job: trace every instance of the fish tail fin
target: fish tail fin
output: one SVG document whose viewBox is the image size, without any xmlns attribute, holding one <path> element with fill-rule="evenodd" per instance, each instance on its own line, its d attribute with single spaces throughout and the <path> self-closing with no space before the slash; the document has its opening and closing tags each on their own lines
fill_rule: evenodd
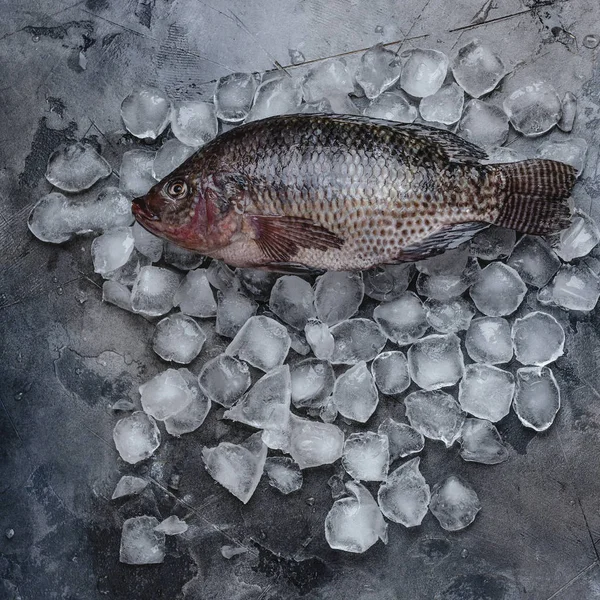
<svg viewBox="0 0 600 600">
<path fill-rule="evenodd" d="M 532 159 L 519 162 L 494 165 L 497 173 L 500 172 L 500 197 L 505 198 L 494 224 L 528 234 L 539 235 L 555 233 L 569 226 L 571 214 L 569 199 L 576 177 L 576 171 L 572 166 L 556 161 L 540 159 Z"/>
</svg>

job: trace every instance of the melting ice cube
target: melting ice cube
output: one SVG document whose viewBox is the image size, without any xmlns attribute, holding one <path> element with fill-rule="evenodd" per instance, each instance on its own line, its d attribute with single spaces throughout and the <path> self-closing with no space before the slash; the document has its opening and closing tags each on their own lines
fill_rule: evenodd
<svg viewBox="0 0 600 600">
<path fill-rule="evenodd" d="M 511 267 L 515 269 L 525 283 L 534 287 L 540 288 L 547 284 L 559 269 L 561 263 L 555 253 L 545 240 L 538 236 L 529 236 L 525 235 L 517 243 L 507 263 Z"/>
<path fill-rule="evenodd" d="M 499 262 L 494 262 L 485 267 L 481 272 L 478 280 L 469 290 L 470 295 L 477 308 L 485 315 L 494 317 L 510 315 L 518 308 L 526 294 L 527 289 L 516 270 L 509 266 Z"/>
<path fill-rule="evenodd" d="M 395 53 L 384 48 L 382 44 L 377 44 L 365 52 L 361 58 L 361 61 L 356 73 L 356 81 L 363 89 L 367 98 L 371 99 L 375 98 L 391 86 L 399 79 L 401 71 L 401 65 Z"/>
<path fill-rule="evenodd" d="M 464 368 L 463 357 L 460 347 L 460 340 L 454 333 L 445 335 L 430 335 L 414 343 L 409 349 L 407 355 L 410 376 L 417 385 L 426 390 L 432 390 L 455 385 L 462 376 Z"/>
<path fill-rule="evenodd" d="M 462 89 L 454 83 L 443 86 L 434 94 L 421 99 L 419 106 L 419 111 L 422 117 L 425 121 L 445 124 L 450 125 L 456 123 L 460 118 L 463 110 L 464 100 L 464 94 Z"/>
<path fill-rule="evenodd" d="M 78 142 L 71 144 L 64 144 L 60 146 L 49 157 L 46 173 L 46 178 L 52 185 L 69 192 L 78 192 L 89 188 L 99 180 L 109 176 L 112 170 L 108 162 L 97 153 L 93 146 L 87 143 Z"/>
<path fill-rule="evenodd" d="M 231 407 L 251 385 L 251 378 L 248 365 L 226 354 L 220 354 L 205 363 L 198 377 L 199 385 L 211 400 L 225 407 Z"/>
<path fill-rule="evenodd" d="M 342 456 L 344 440 L 344 433 L 336 426 L 329 423 L 321 423 L 296 417 L 291 414 L 290 421 L 289 446 L 284 451 L 289 452 L 293 459 L 297 462 L 301 469 L 310 468 L 333 463 Z"/>
<path fill-rule="evenodd" d="M 155 152 L 135 149 L 127 151 L 123 154 L 119 174 L 119 186 L 122 192 L 130 198 L 142 196 L 148 192 L 152 186 L 157 183 L 153 175 L 153 165 L 155 157 Z"/>
<path fill-rule="evenodd" d="M 342 458 L 342 464 L 347 473 L 355 480 L 366 481 L 384 481 L 387 477 L 389 465 L 389 443 L 386 435 L 367 431 L 367 432 L 352 433 L 346 438 Z"/>
<path fill-rule="evenodd" d="M 302 101 L 302 92 L 300 82 L 286 74 L 272 76 L 261 83 L 256 92 L 252 108 L 246 119 L 246 122 L 254 121 L 277 115 L 296 112 Z"/>
<path fill-rule="evenodd" d="M 296 329 L 303 330 L 308 320 L 315 317 L 316 313 L 314 305 L 314 293 L 310 284 L 306 281 L 296 276 L 283 276 L 277 280 L 271 291 L 269 306 L 273 313 L 283 321 Z"/>
<path fill-rule="evenodd" d="M 466 104 L 458 129 L 458 134 L 474 144 L 486 147 L 490 147 L 501 145 L 506 141 L 509 129 L 508 124 L 508 119 L 502 110 L 498 107 L 479 100 L 473 99 Z"/>
<path fill-rule="evenodd" d="M 387 395 L 396 396 L 408 388 L 410 384 L 410 377 L 408 371 L 408 365 L 406 357 L 402 351 L 389 351 L 381 354 L 376 357 L 371 364 L 371 372 L 377 388 L 383 393 Z"/>
<path fill-rule="evenodd" d="M 465 338 L 465 347 L 469 355 L 474 361 L 492 365 L 506 363 L 512 359 L 513 351 L 510 326 L 507 320 L 499 317 L 484 317 L 472 320 Z"/>
<path fill-rule="evenodd" d="M 189 271 L 181 283 L 174 296 L 174 304 L 179 307 L 182 313 L 195 317 L 208 318 L 216 316 L 217 306 L 214 296 L 207 277 L 205 269 L 197 269 Z"/>
<path fill-rule="evenodd" d="M 476 235 L 470 242 L 470 253 L 479 258 L 490 261 L 506 257 L 510 255 L 515 245 L 516 237 L 516 232 L 513 230 L 495 226 L 491 226 Z"/>
<path fill-rule="evenodd" d="M 449 63 L 449 59 L 444 53 L 430 49 L 414 49 L 410 54 L 402 70 L 400 82 L 402 88 L 411 95 L 419 98 L 429 96 L 437 92 L 442 85 L 445 79 Z"/>
<path fill-rule="evenodd" d="M 176 138 L 183 143 L 191 147 L 196 148 L 205 144 L 217 135 L 218 125 L 214 104 L 198 101 L 179 102 L 174 108 L 171 114 L 171 128 Z"/>
<path fill-rule="evenodd" d="M 353 316 L 357 311 L 363 299 L 364 293 L 364 285 L 360 273 L 329 271 L 317 278 L 315 289 L 315 305 L 317 317 L 323 322 L 331 326 Z"/>
<path fill-rule="evenodd" d="M 541 304 L 559 306 L 567 309 L 588 312 L 594 309 L 600 296 L 600 279 L 588 266 L 581 265 L 564 265 L 560 268 L 552 281 L 545 287 L 539 290 L 537 297 Z"/>
<path fill-rule="evenodd" d="M 528 313 L 525 317 L 515 320 L 512 329 L 512 337 L 515 354 L 515 358 L 523 365 L 529 365 L 544 366 L 554 361 L 563 354 L 565 339 L 564 329 L 552 315 L 539 311 Z"/>
<path fill-rule="evenodd" d="M 94 265 L 94 272 L 104 275 L 112 272 L 126 264 L 134 249 L 134 240 L 131 228 L 125 227 L 112 230 L 101 235 L 93 240 L 91 248 L 91 252 Z"/>
<path fill-rule="evenodd" d="M 133 226 L 132 230 L 134 241 L 135 249 L 143 255 L 150 259 L 151 262 L 155 262 L 159 261 L 163 253 L 164 241 L 160 238 L 149 232 L 136 222 Z"/>
<path fill-rule="evenodd" d="M 448 531 L 456 531 L 464 528 L 472 523 L 481 508 L 481 504 L 477 495 L 471 486 L 456 476 L 450 476 L 442 482 L 435 485 L 431 495 L 430 510 L 440 524 L 442 528 Z"/>
<path fill-rule="evenodd" d="M 515 388 L 513 374 L 493 366 L 475 363 L 466 366 L 464 376 L 459 385 L 459 393 L 458 400 L 463 410 L 479 418 L 493 422 L 497 422 L 506 416 L 509 412 Z"/>
<path fill-rule="evenodd" d="M 551 369 L 547 367 L 524 367 L 517 370 L 515 395 L 514 400 L 514 409 L 519 419 L 524 425 L 537 431 L 544 431 L 550 427 L 560 407 L 560 390 Z"/>
<path fill-rule="evenodd" d="M 422 434 L 408 424 L 398 422 L 389 417 L 380 424 L 378 429 L 378 433 L 387 435 L 389 443 L 390 463 L 400 458 L 419 452 L 424 449 L 425 440 Z"/>
<path fill-rule="evenodd" d="M 195 148 L 186 145 L 177 139 L 173 138 L 166 141 L 157 152 L 153 161 L 152 174 L 157 181 L 161 180 L 182 164 L 195 152 Z"/>
<path fill-rule="evenodd" d="M 369 361 L 375 358 L 385 346 L 386 338 L 377 324 L 367 319 L 351 319 L 339 323 L 330 329 L 334 342 L 334 350 L 331 360 L 332 364 L 355 364 L 361 361 Z"/>
<path fill-rule="evenodd" d="M 330 331 L 328 326 L 316 319 L 310 319 L 305 326 L 305 333 L 306 339 L 316 357 L 322 360 L 331 360 L 334 351 L 335 343 L 333 336 Z"/>
<path fill-rule="evenodd" d="M 335 376 L 331 365 L 327 362 L 322 360 L 309 358 L 302 361 L 293 366 L 291 372 L 291 395 L 293 404 L 296 408 L 317 407 L 322 406 L 325 399 L 332 393 L 335 380 Z"/>
<path fill-rule="evenodd" d="M 157 375 L 144 384 L 139 387 L 142 406 L 145 412 L 158 420 L 164 420 L 176 414 L 189 405 L 192 399 L 192 394 L 187 382 L 181 373 L 174 369 L 169 369 Z"/>
<path fill-rule="evenodd" d="M 600 231 L 593 219 L 582 211 L 576 211 L 572 217 L 570 226 L 558 234 L 554 249 L 557 255 L 566 262 L 569 262 L 576 258 L 586 256 L 600 241 Z"/>
<path fill-rule="evenodd" d="M 401 297 L 390 302 L 381 304 L 374 309 L 373 317 L 389 340 L 399 345 L 405 345 L 410 344 L 422 337 L 428 328 L 425 309 L 420 299 L 413 292 L 405 292 Z"/>
<path fill-rule="evenodd" d="M 234 287 L 226 288 L 218 293 L 218 303 L 216 317 L 216 332 L 220 335 L 232 338 L 236 335 L 247 321 L 257 313 L 258 305 L 255 301 L 239 291 Z"/>
<path fill-rule="evenodd" d="M 187 531 L 188 527 L 187 523 L 175 515 L 171 515 L 165 519 L 158 525 L 155 527 L 154 531 L 161 533 L 165 535 L 178 535 Z"/>
<path fill-rule="evenodd" d="M 405 123 L 410 123 L 414 122 L 418 115 L 418 110 L 401 90 L 384 92 L 374 99 L 364 108 L 363 114 L 370 117 Z"/>
<path fill-rule="evenodd" d="M 577 171 L 579 176 L 583 170 L 585 165 L 585 161 L 588 145 L 585 139 L 572 137 L 565 140 L 547 140 L 540 145 L 537 152 L 539 158 L 554 160 L 573 166 Z"/>
<path fill-rule="evenodd" d="M 118 421 L 113 430 L 113 439 L 118 452 L 123 460 L 131 464 L 134 464 L 151 456 L 160 445 L 160 432 L 153 418 L 141 411 L 137 411 Z"/>
<path fill-rule="evenodd" d="M 244 120 L 250 111 L 259 80 L 255 74 L 235 72 L 223 77 L 218 80 L 214 96 L 217 117 L 223 121 L 236 123 Z"/>
<path fill-rule="evenodd" d="M 379 401 L 377 389 L 365 362 L 361 361 L 344 373 L 336 380 L 333 393 L 333 401 L 340 414 L 349 419 L 363 423 L 367 421 L 374 412 Z"/>
<path fill-rule="evenodd" d="M 294 460 L 288 457 L 281 457 L 270 457 L 266 459 L 264 469 L 269 479 L 269 484 L 277 489 L 282 493 L 286 495 L 300 489 L 303 483 L 303 477 L 299 466 Z"/>
<path fill-rule="evenodd" d="M 476 462 L 484 464 L 498 464 L 508 459 L 509 455 L 508 450 L 503 443 L 500 435 L 495 426 L 490 421 L 473 418 L 466 419 L 462 429 L 460 441 L 461 449 L 460 455 L 465 461 Z"/>
<path fill-rule="evenodd" d="M 170 311 L 174 305 L 174 296 L 180 283 L 180 276 L 176 273 L 167 269 L 150 266 L 142 267 L 133 286 L 131 299 L 133 311 L 148 316 L 160 316 Z"/>
<path fill-rule="evenodd" d="M 475 309 L 469 301 L 461 296 L 444 301 L 437 300 L 430 298 L 424 303 L 427 321 L 435 330 L 441 333 L 453 333 L 459 331 L 468 329 L 471 321 L 475 313 Z"/>
<path fill-rule="evenodd" d="M 120 562 L 127 564 L 139 565 L 144 564 L 158 564 L 164 562 L 165 550 L 165 534 L 155 529 L 160 523 L 155 517 L 149 516 L 140 516 L 127 519 L 123 524 L 120 547 Z"/>
<path fill-rule="evenodd" d="M 455 79 L 464 90 L 472 97 L 478 98 L 494 90 L 506 73 L 504 65 L 499 57 L 477 39 L 474 39 L 459 49 L 456 57 L 453 62 L 452 71 Z"/>
<path fill-rule="evenodd" d="M 126 475 L 121 477 L 112 495 L 111 499 L 115 500 L 116 499 L 128 496 L 137 495 L 147 487 L 148 481 L 135 476 Z"/>
<path fill-rule="evenodd" d="M 557 124 L 561 116 L 561 102 L 552 86 L 544 82 L 536 82 L 516 90 L 505 99 L 503 104 L 504 110 L 514 128 L 524 135 L 533 137 L 541 135 Z"/>
<path fill-rule="evenodd" d="M 394 265 L 386 265 L 374 268 L 363 272 L 364 290 L 365 295 L 376 300 L 383 301 L 390 301 L 399 298 L 407 289 L 413 274 L 414 268 L 411 263 Z"/>
<path fill-rule="evenodd" d="M 138 138 L 147 138 L 156 139 L 168 125 L 171 108 L 170 99 L 160 90 L 150 86 L 141 86 L 130 93 L 123 101 L 121 107 L 121 116 L 128 131 Z"/>
<path fill-rule="evenodd" d="M 211 401 L 208 397 L 199 387 L 197 378 L 187 369 L 183 368 L 178 370 L 186 382 L 191 393 L 192 397 L 191 402 L 185 407 L 173 415 L 164 420 L 167 431 L 172 435 L 179 436 L 192 432 L 199 428 L 204 422 L 211 407 Z"/>
</svg>

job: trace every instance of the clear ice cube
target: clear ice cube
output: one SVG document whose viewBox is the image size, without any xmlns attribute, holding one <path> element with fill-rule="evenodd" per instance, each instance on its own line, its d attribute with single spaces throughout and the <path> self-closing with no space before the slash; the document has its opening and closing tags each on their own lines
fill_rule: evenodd
<svg viewBox="0 0 600 600">
<path fill-rule="evenodd" d="M 419 111 L 423 120 L 448 125 L 456 123 L 460 118 L 463 110 L 464 102 L 464 91 L 455 83 L 450 83 L 441 87 L 435 94 L 422 98 L 419 104 Z"/>
<path fill-rule="evenodd" d="M 497 422 L 506 416 L 509 412 L 515 389 L 514 377 L 511 373 L 490 365 L 474 363 L 466 366 L 464 376 L 459 385 L 459 391 L 458 398 L 461 408 L 466 412 L 481 419 L 485 419 L 491 422 Z"/>
<path fill-rule="evenodd" d="M 133 312 L 131 301 L 131 290 L 121 283 L 114 281 L 108 280 L 103 282 L 102 291 L 102 301 L 113 304 L 124 310 Z"/>
<path fill-rule="evenodd" d="M 552 371 L 549 367 L 524 367 L 517 370 L 516 377 L 516 386 L 513 407 L 519 419 L 525 426 L 538 431 L 544 431 L 551 426 L 560 407 L 560 390 Z"/>
<path fill-rule="evenodd" d="M 136 495 L 143 491 L 148 486 L 148 481 L 136 476 L 124 475 L 121 478 L 117 484 L 111 497 L 112 500 L 128 496 Z"/>
<path fill-rule="evenodd" d="M 121 563 L 134 565 L 157 564 L 164 562 L 165 552 L 165 537 L 164 533 L 155 530 L 159 522 L 154 516 L 139 516 L 125 520 L 122 528 L 119 559 Z"/>
<path fill-rule="evenodd" d="M 558 161 L 572 166 L 578 171 L 577 176 L 580 176 L 584 168 L 588 145 L 585 139 L 573 137 L 563 140 L 547 140 L 540 145 L 537 151 L 536 157 Z"/>
<path fill-rule="evenodd" d="M 491 465 L 498 464 L 507 460 L 509 456 L 508 449 L 504 444 L 498 431 L 494 425 L 489 421 L 475 418 L 467 418 L 462 428 L 460 440 L 461 449 L 460 454 L 465 461 L 474 462 Z"/>
<path fill-rule="evenodd" d="M 147 458 L 153 454 L 159 446 L 161 441 L 160 432 L 154 419 L 145 413 L 137 410 L 130 415 L 119 420 L 115 426 L 113 432 L 113 438 L 117 450 L 124 461 L 131 464 L 135 464 Z"/>
<path fill-rule="evenodd" d="M 314 294 L 312 286 L 306 281 L 296 276 L 291 275 L 280 277 L 276 282 L 271 291 L 269 307 L 273 313 L 283 321 L 298 330 L 303 330 L 308 320 L 315 317 L 316 313 L 314 305 Z"/>
<path fill-rule="evenodd" d="M 490 147 L 502 145 L 506 141 L 509 130 L 507 117 L 499 107 L 490 104 L 479 100 L 474 99 L 469 101 L 466 105 L 458 127 L 458 134 L 467 140 L 474 144 L 485 147 Z"/>
<path fill-rule="evenodd" d="M 283 451 L 289 452 L 293 459 L 297 462 L 301 469 L 310 468 L 333 463 L 342 456 L 344 440 L 344 433 L 336 426 L 329 423 L 322 423 L 296 417 L 292 415 L 290 419 L 290 428 L 289 447 Z"/>
<path fill-rule="evenodd" d="M 134 240 L 131 228 L 125 227 L 112 230 L 101 235 L 93 240 L 91 247 L 91 253 L 95 272 L 104 275 L 112 272 L 126 264 L 134 249 Z"/>
<path fill-rule="evenodd" d="M 157 182 L 153 175 L 153 165 L 155 156 L 155 152 L 135 149 L 127 151 L 123 154 L 119 174 L 119 186 L 122 192 L 130 198 L 142 196 L 148 192 Z"/>
<path fill-rule="evenodd" d="M 221 354 L 206 362 L 199 374 L 198 379 L 200 387 L 212 401 L 229 408 L 247 391 L 251 384 L 251 377 L 248 365 L 226 354 Z"/>
<path fill-rule="evenodd" d="M 400 78 L 401 68 L 401 64 L 395 53 L 384 48 L 383 44 L 377 44 L 365 52 L 361 58 L 361 61 L 355 76 L 357 82 L 363 89 L 367 98 L 372 99 L 377 97 L 383 92 L 390 87 Z"/>
<path fill-rule="evenodd" d="M 373 299 L 380 301 L 390 301 L 399 298 L 407 289 L 412 278 L 414 268 L 412 264 L 408 263 L 394 265 L 383 265 L 363 272 L 364 294 Z"/>
<path fill-rule="evenodd" d="M 319 407 L 323 405 L 323 401 L 331 395 L 335 380 L 335 376 L 332 367 L 328 362 L 317 359 L 309 358 L 295 364 L 291 369 L 291 394 L 292 402 L 296 408 L 302 408 Z"/>
<path fill-rule="evenodd" d="M 525 283 L 533 287 L 540 288 L 547 284 L 557 272 L 560 266 L 560 261 L 548 243 L 542 238 L 538 236 L 532 236 L 524 235 L 517 243 L 507 263 L 511 267 L 515 269 Z"/>
<path fill-rule="evenodd" d="M 234 271 L 227 265 L 224 262 L 213 259 L 209 264 L 207 270 L 207 277 L 211 285 L 216 289 L 222 291 L 230 288 L 237 283 Z"/>
<path fill-rule="evenodd" d="M 389 445 L 387 435 L 368 431 L 366 432 L 352 433 L 346 438 L 342 457 L 342 464 L 347 473 L 356 481 L 386 481 L 389 467 Z"/>
<path fill-rule="evenodd" d="M 461 244 L 460 246 L 446 251 L 441 254 L 419 261 L 415 265 L 419 272 L 434 276 L 447 275 L 459 275 L 466 267 L 469 261 L 469 248 L 468 244 Z"/>
<path fill-rule="evenodd" d="M 364 289 L 361 273 L 329 271 L 317 278 L 315 286 L 315 305 L 317 317 L 323 322 L 331 326 L 353 316 L 357 311 L 363 299 Z"/>
<path fill-rule="evenodd" d="M 408 456 L 419 452 L 423 450 L 425 442 L 424 436 L 410 425 L 404 423 L 400 423 L 388 416 L 380 425 L 378 429 L 378 433 L 387 435 L 389 443 L 390 464 L 399 458 Z"/>
<path fill-rule="evenodd" d="M 302 90 L 300 82 L 286 74 L 280 75 L 279 74 L 262 82 L 256 92 L 253 105 L 246 119 L 246 122 L 254 121 L 277 115 L 296 112 L 300 105 L 302 100 Z"/>
<path fill-rule="evenodd" d="M 139 223 L 135 222 L 132 229 L 135 249 L 143 255 L 150 259 L 152 263 L 159 261 L 162 256 L 164 244 L 162 239 L 143 228 Z"/>
<path fill-rule="evenodd" d="M 334 350 L 330 361 L 334 364 L 355 364 L 361 361 L 371 361 L 381 352 L 386 343 L 386 338 L 377 324 L 370 320 L 357 318 L 343 321 L 332 327 L 330 331 L 334 339 Z"/>
<path fill-rule="evenodd" d="M 236 268 L 235 273 L 243 291 L 256 300 L 261 302 L 268 301 L 273 287 L 280 276 L 276 273 L 261 269 L 243 268 Z"/>
<path fill-rule="evenodd" d="M 302 487 L 303 481 L 303 476 L 299 466 L 294 460 L 288 457 L 279 457 L 270 457 L 266 459 L 264 470 L 268 477 L 270 485 L 286 495 L 298 490 Z"/>
<path fill-rule="evenodd" d="M 140 273 L 142 267 L 151 265 L 151 263 L 149 259 L 140 253 L 134 248 L 125 263 L 117 269 L 102 274 L 102 278 L 116 281 L 126 286 L 132 286 Z M 117 254 L 123 252 L 120 249 Z"/>
<path fill-rule="evenodd" d="M 171 116 L 171 128 L 176 138 L 184 144 L 193 148 L 197 148 L 205 144 L 217 135 L 218 127 L 218 123 L 214 105 L 210 103 L 198 101 L 185 101 L 177 104 L 172 111 Z"/>
<path fill-rule="evenodd" d="M 187 315 L 195 317 L 206 318 L 215 317 L 217 312 L 217 304 L 215 300 L 214 294 L 210 286 L 205 269 L 196 269 L 188 272 L 186 276 L 182 281 L 174 296 L 174 304 L 180 308 L 181 312 Z"/>
<path fill-rule="evenodd" d="M 472 320 L 465 338 L 465 348 L 470 358 L 479 363 L 483 363 L 493 365 L 507 363 L 512 359 L 513 354 L 513 350 L 511 338 L 511 329 L 507 320 L 499 317 L 482 317 Z"/>
<path fill-rule="evenodd" d="M 168 125 L 171 108 L 171 103 L 165 93 L 158 89 L 150 86 L 141 86 L 130 93 L 123 101 L 121 105 L 121 116 L 128 131 L 138 138 L 145 138 L 156 139 Z"/>
<path fill-rule="evenodd" d="M 420 299 L 413 292 L 405 292 L 400 298 L 386 303 L 381 304 L 374 309 L 373 317 L 383 332 L 389 340 L 399 345 L 408 345 L 421 338 L 429 327 L 426 317 L 426 312 Z"/>
<path fill-rule="evenodd" d="M 600 278 L 586 265 L 581 264 L 577 265 L 564 265 L 559 269 L 554 278 L 548 285 L 539 290 L 537 297 L 538 301 L 545 305 L 555 305 L 570 310 L 588 312 L 594 309 L 600 296 Z"/>
<path fill-rule="evenodd" d="M 577 98 L 571 91 L 567 91 L 564 96 L 561 103 L 561 117 L 558 123 L 558 127 L 563 131 L 568 132 L 572 131 L 577 112 Z"/>
<path fill-rule="evenodd" d="M 180 276 L 172 271 L 162 268 L 150 266 L 146 266 L 141 268 L 138 276 L 133 286 L 131 298 L 132 307 L 135 312 L 152 317 L 164 315 L 172 309 L 174 305 L 174 296 L 180 284 Z"/>
<path fill-rule="evenodd" d="M 514 128 L 519 132 L 527 136 L 534 137 L 544 134 L 557 124 L 561 116 L 562 109 L 560 100 L 553 86 L 544 82 L 537 82 L 518 89 L 512 93 L 504 100 L 503 105 L 504 110 Z"/>
<path fill-rule="evenodd" d="M 310 103 L 319 101 L 325 98 L 329 99 L 337 94 L 346 95 L 354 91 L 354 84 L 352 76 L 347 68 L 344 59 L 332 59 L 334 60 L 323 61 L 318 63 L 312 67 L 302 82 L 302 91 L 305 102 Z"/>
<path fill-rule="evenodd" d="M 49 157 L 45 176 L 50 183 L 62 190 L 70 192 L 78 192 L 89 188 L 99 180 L 109 176 L 112 170 L 108 162 L 100 156 L 93 146 L 88 143 L 77 142 L 70 144 L 62 144 Z"/>
<path fill-rule="evenodd" d="M 200 388 L 198 384 L 198 379 L 187 369 L 183 368 L 178 370 L 185 380 L 192 395 L 192 400 L 187 406 L 164 421 L 167 432 L 175 436 L 180 436 L 194 431 L 200 427 L 204 422 L 211 408 L 211 400 Z"/>
<path fill-rule="evenodd" d="M 448 531 L 456 531 L 464 528 L 472 523 L 481 508 L 481 504 L 477 495 L 473 488 L 457 476 L 451 476 L 433 487 L 431 496 L 430 509 L 440 524 L 442 528 Z"/>
<path fill-rule="evenodd" d="M 512 328 L 512 335 L 515 357 L 521 364 L 526 365 L 544 366 L 554 361 L 564 353 L 565 334 L 564 330 L 557 320 L 551 315 L 540 311 L 534 311 L 515 321 Z"/>
<path fill-rule="evenodd" d="M 475 314 L 475 310 L 472 304 L 466 299 L 461 296 L 444 301 L 436 300 L 431 298 L 427 299 L 424 305 L 427 322 L 437 331 L 441 333 L 453 333 L 459 331 L 468 329 L 471 321 Z"/>
<path fill-rule="evenodd" d="M 214 102 L 216 109 L 216 114 L 219 119 L 226 122 L 237 123 L 243 121 L 247 116 L 250 111 L 259 80 L 256 74 L 236 72 L 220 78 L 217 83 L 214 96 Z"/>
<path fill-rule="evenodd" d="M 399 90 L 395 91 L 387 91 L 370 101 L 363 111 L 363 115 L 375 118 L 404 123 L 410 123 L 414 122 L 418 115 L 418 110 L 411 102 L 405 93 Z"/>
<path fill-rule="evenodd" d="M 554 250 L 561 259 L 566 262 L 571 262 L 573 259 L 585 256 L 600 243 L 600 231 L 594 220 L 582 211 L 578 210 L 572 215 L 570 227 L 562 231 L 556 237 L 554 246 Z"/>
<path fill-rule="evenodd" d="M 463 374 L 464 367 L 463 356 L 460 347 L 460 340 L 454 333 L 442 335 L 430 335 L 415 342 L 409 349 L 407 354 L 409 371 L 412 380 L 420 387 L 426 390 L 433 390 L 443 387 L 448 387 L 456 384 Z"/>
<path fill-rule="evenodd" d="M 230 338 L 234 337 L 248 320 L 255 315 L 258 309 L 258 303 L 233 287 L 227 288 L 217 294 L 218 299 L 218 303 L 216 315 L 216 331 L 219 335 Z"/>
<path fill-rule="evenodd" d="M 157 375 L 139 387 L 142 407 L 145 412 L 156 419 L 162 421 L 178 413 L 189 405 L 193 396 L 189 386 L 185 378 L 178 370 L 172 369 L 169 369 Z"/>
<path fill-rule="evenodd" d="M 406 357 L 402 351 L 390 351 L 379 354 L 373 361 L 371 365 L 371 372 L 377 388 L 384 394 L 393 396 L 397 396 L 407 389 L 410 385 L 410 377 L 408 371 L 408 365 Z"/>
<path fill-rule="evenodd" d="M 449 61 L 448 57 L 442 52 L 431 49 L 416 49 L 411 51 L 409 56 L 403 67 L 400 80 L 400 84 L 403 89 L 412 96 L 420 98 L 429 96 L 435 94 L 441 87 L 446 77 Z"/>
<path fill-rule="evenodd" d="M 338 377 L 335 383 L 332 399 L 340 414 L 346 418 L 363 423 L 367 421 L 375 411 L 379 400 L 377 390 L 373 378 L 363 360 Z"/>
<path fill-rule="evenodd" d="M 180 519 L 175 515 L 171 515 L 162 521 L 154 530 L 165 535 L 178 535 L 186 532 L 189 527 L 186 522 Z"/>
<path fill-rule="evenodd" d="M 193 251 L 181 247 L 171 242 L 165 241 L 163 258 L 166 263 L 181 270 L 192 270 L 201 266 L 205 260 L 205 256 Z"/>
<path fill-rule="evenodd" d="M 501 59 L 487 46 L 481 43 L 480 39 L 474 39 L 459 49 L 452 65 L 452 72 L 456 81 L 472 98 L 478 98 L 493 91 L 507 72 Z"/>
<path fill-rule="evenodd" d="M 182 313 L 176 313 L 163 318 L 156 326 L 152 340 L 153 351 L 164 360 L 184 364 L 188 364 L 198 356 L 206 340 L 206 335 L 197 322 L 191 317 Z"/>
<path fill-rule="evenodd" d="M 153 177 L 159 182 L 182 164 L 195 152 L 195 148 L 189 146 L 184 144 L 175 137 L 166 141 L 156 153 L 153 163 L 152 172 Z"/>
<path fill-rule="evenodd" d="M 421 295 L 438 300 L 447 300 L 460 295 L 476 282 L 481 271 L 479 264 L 476 259 L 472 258 L 468 261 L 463 271 L 458 274 L 447 274 L 429 275 L 423 272 L 419 273 L 416 283 L 417 292 Z"/>
<path fill-rule="evenodd" d="M 485 315 L 494 317 L 510 315 L 519 307 L 525 296 L 527 288 L 517 271 L 508 265 L 498 262 L 493 262 L 486 266 L 481 272 L 477 282 L 469 290 L 470 295 L 478 310 Z"/>
<path fill-rule="evenodd" d="M 516 232 L 513 230 L 495 226 L 491 226 L 474 236 L 470 243 L 470 254 L 476 257 L 487 261 L 491 261 L 510 256 L 516 241 Z"/>
<path fill-rule="evenodd" d="M 335 341 L 327 325 L 316 319 L 310 319 L 304 328 L 306 339 L 312 350 L 316 358 L 323 360 L 331 360 L 333 356 Z"/>
</svg>

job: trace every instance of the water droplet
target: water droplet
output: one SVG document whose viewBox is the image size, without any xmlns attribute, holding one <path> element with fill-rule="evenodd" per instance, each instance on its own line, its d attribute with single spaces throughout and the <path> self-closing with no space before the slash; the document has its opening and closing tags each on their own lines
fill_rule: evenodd
<svg viewBox="0 0 600 600">
<path fill-rule="evenodd" d="M 56 283 L 58 282 L 58 278 L 57 277 L 53 277 L 52 280 L 55 284 Z"/>
<path fill-rule="evenodd" d="M 583 46 L 587 48 L 592 49 L 596 48 L 600 43 L 600 36 L 599 36 L 595 34 L 589 34 L 584 37 L 583 42 Z"/>
<path fill-rule="evenodd" d="M 306 499 L 306 503 L 310 506 L 313 506 L 315 503 L 315 499 L 314 497 L 310 497 Z"/>
<path fill-rule="evenodd" d="M 23 392 L 19 392 L 15 394 L 14 398 L 16 401 L 20 401 L 23 397 Z"/>
<path fill-rule="evenodd" d="M 463 549 L 461 552 L 461 557 L 463 558 L 467 558 L 469 554 L 467 549 Z"/>
<path fill-rule="evenodd" d="M 375 28 L 375 33 L 381 34 L 385 31 L 384 30 L 383 26 L 379 25 L 378 24 Z"/>
<path fill-rule="evenodd" d="M 40 36 L 36 35 L 35 35 L 31 38 L 34 43 L 35 43 L 39 42 L 40 38 Z"/>
<path fill-rule="evenodd" d="M 10 528 L 9 528 L 5 530 L 5 535 L 7 539 L 10 539 L 14 537 L 15 533 L 14 529 Z"/>
<path fill-rule="evenodd" d="M 64 291 L 62 287 L 58 287 L 57 289 L 57 293 L 58 295 L 62 295 Z"/>
</svg>

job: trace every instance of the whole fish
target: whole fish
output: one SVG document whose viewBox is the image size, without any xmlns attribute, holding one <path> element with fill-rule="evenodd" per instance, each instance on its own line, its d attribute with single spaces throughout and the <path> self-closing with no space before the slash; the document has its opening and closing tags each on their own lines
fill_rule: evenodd
<svg viewBox="0 0 600 600">
<path fill-rule="evenodd" d="M 212 140 L 132 205 L 135 217 L 144 228 L 181 246 L 241 267 L 265 267 L 277 270 L 300 268 L 343 270 L 367 269 L 380 264 L 419 260 L 458 246 L 490 224 L 538 235 L 556 232 L 569 225 L 570 211 L 568 200 L 577 171 L 564 163 L 540 159 L 504 164 L 484 164 L 485 152 L 450 132 L 429 127 L 347 115 L 298 114 L 274 117 L 239 126 Z"/>
</svg>

